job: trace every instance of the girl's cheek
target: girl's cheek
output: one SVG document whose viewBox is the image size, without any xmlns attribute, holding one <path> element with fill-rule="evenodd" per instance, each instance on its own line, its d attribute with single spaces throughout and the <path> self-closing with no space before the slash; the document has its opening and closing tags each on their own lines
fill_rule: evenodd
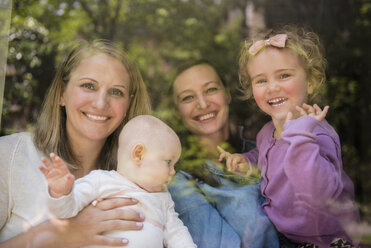
<svg viewBox="0 0 371 248">
<path fill-rule="evenodd" d="M 261 90 L 255 88 L 254 87 L 252 91 L 254 100 L 258 103 L 261 99 L 263 96 L 262 97 L 263 93 Z"/>
</svg>

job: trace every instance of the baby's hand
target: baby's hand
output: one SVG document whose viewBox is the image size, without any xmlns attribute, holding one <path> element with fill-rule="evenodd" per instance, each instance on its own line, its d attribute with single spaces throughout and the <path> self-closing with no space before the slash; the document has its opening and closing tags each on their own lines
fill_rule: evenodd
<svg viewBox="0 0 371 248">
<path fill-rule="evenodd" d="M 59 197 L 63 195 L 68 195 L 72 190 L 75 178 L 74 175 L 71 174 L 63 160 L 60 157 L 53 153 L 51 153 L 50 156 L 52 163 L 44 157 L 41 159 L 46 167 L 40 166 L 39 169 L 44 175 L 47 180 L 49 188 L 49 192 L 51 196 L 55 198 Z"/>
<path fill-rule="evenodd" d="M 224 150 L 219 146 L 217 146 L 217 148 L 220 153 L 219 161 L 221 162 L 224 159 L 226 159 L 226 165 L 228 170 L 233 172 L 244 176 L 248 176 L 251 174 L 252 170 L 250 163 L 249 164 L 243 156 L 243 155 L 237 153 L 233 154 L 229 153 Z"/>
<path fill-rule="evenodd" d="M 315 104 L 312 106 L 305 103 L 303 103 L 302 107 L 296 106 L 296 110 L 299 112 L 300 116 L 305 116 L 307 115 L 312 117 L 319 121 L 319 122 L 323 120 L 326 116 L 328 112 L 329 108 L 329 106 L 325 106 L 323 110 L 316 104 Z M 286 122 L 287 122 L 293 119 L 293 115 L 290 111 L 287 115 Z"/>
</svg>

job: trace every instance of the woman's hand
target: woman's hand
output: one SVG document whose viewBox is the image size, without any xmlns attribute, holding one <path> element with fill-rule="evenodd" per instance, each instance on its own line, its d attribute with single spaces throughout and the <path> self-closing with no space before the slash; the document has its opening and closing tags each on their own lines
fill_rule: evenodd
<svg viewBox="0 0 371 248">
<path fill-rule="evenodd" d="M 93 206 L 91 204 L 84 209 L 75 217 L 67 220 L 68 222 L 68 228 L 60 227 L 66 231 L 66 246 L 70 247 L 73 246 L 99 245 L 118 246 L 126 245 L 129 241 L 123 237 L 124 238 L 113 238 L 102 235 L 103 232 L 115 230 L 138 230 L 142 229 L 143 225 L 144 216 L 129 208 L 119 208 L 122 207 L 136 204 L 138 200 L 127 198 L 111 198 L 99 201 Z"/>
<path fill-rule="evenodd" d="M 250 175 L 252 171 L 252 167 L 251 166 L 241 154 L 236 153 L 232 154 L 228 152 L 227 152 L 219 146 L 217 146 L 218 151 L 220 152 L 219 161 L 220 163 L 224 158 L 226 161 L 226 165 L 228 170 L 240 175 L 244 176 L 248 176 Z"/>
<path fill-rule="evenodd" d="M 137 204 L 137 200 L 128 198 L 110 198 L 97 202 L 96 206 L 89 205 L 85 208 L 75 217 L 68 219 L 51 219 L 31 228 L 27 231 L 11 239 L 1 243 L 0 247 L 14 248 L 21 247 L 39 248 L 43 247 L 47 248 L 52 247 L 57 248 L 76 247 L 92 245 L 121 246 L 127 245 L 129 241 L 124 238 L 113 238 L 102 235 L 105 231 L 120 230 L 124 231 L 129 230 L 141 230 L 143 226 L 143 215 L 129 208 L 119 208 L 122 207 Z"/>
</svg>

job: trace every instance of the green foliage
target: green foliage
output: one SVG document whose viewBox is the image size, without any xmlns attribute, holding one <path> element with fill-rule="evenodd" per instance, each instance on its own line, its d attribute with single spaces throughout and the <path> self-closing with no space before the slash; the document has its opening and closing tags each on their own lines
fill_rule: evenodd
<svg viewBox="0 0 371 248">
<path fill-rule="evenodd" d="M 176 166 L 176 169 L 185 171 L 192 175 L 196 179 L 207 183 L 210 185 L 218 186 L 218 178 L 215 177 L 215 174 L 220 175 L 225 175 L 232 181 L 240 185 L 253 184 L 257 183 L 260 178 L 260 174 L 256 169 L 251 175 L 246 177 L 237 175 L 227 171 L 225 164 L 221 163 L 216 160 L 210 160 L 210 158 L 215 157 L 215 154 L 209 154 L 205 147 L 201 145 L 195 136 L 191 135 L 186 135 L 182 140 L 182 152 L 181 157 L 179 161 Z M 226 142 L 219 144 L 223 149 L 231 152 L 232 153 L 236 152 L 230 144 Z"/>
<path fill-rule="evenodd" d="M 235 88 L 238 82 L 237 67 L 237 59 L 240 43 L 248 34 L 250 30 L 246 23 L 246 5 L 252 2 L 256 9 L 263 9 L 265 26 L 272 27 L 284 23 L 293 23 L 310 26 L 320 37 L 324 44 L 328 61 L 328 81 L 323 90 L 323 103 L 331 105 L 327 119 L 335 128 L 339 134 L 342 144 L 344 167 L 355 183 L 358 201 L 366 205 L 371 203 L 371 182 L 369 178 L 371 171 L 371 134 L 369 127 L 371 120 L 371 89 L 368 82 L 371 77 L 370 59 L 371 22 L 371 4 L 369 0 L 342 0 L 332 1 L 314 0 L 310 1 L 280 0 L 271 1 L 263 0 L 201 0 L 99 0 L 12 0 L 13 6 L 9 40 L 8 61 L 8 71 L 6 79 L 2 129 L 2 133 L 27 129 L 37 117 L 44 94 L 53 77 L 56 64 L 65 53 L 70 41 L 81 38 L 106 38 L 118 41 L 138 64 L 150 92 L 155 114 L 169 123 L 180 134 L 186 129 L 174 115 L 172 102 L 169 98 L 169 89 L 175 74 L 175 67 L 186 60 L 204 58 L 211 60 L 219 67 L 219 71 L 232 88 L 232 95 L 237 95 Z M 240 102 L 235 96 L 231 105 L 231 119 L 238 124 L 246 124 L 250 139 L 254 139 L 257 132 L 267 119 L 257 109 L 251 102 Z M 203 155 L 201 149 L 191 140 L 184 150 L 185 161 L 192 155 L 196 158 L 189 160 L 189 167 L 197 168 Z"/>
<path fill-rule="evenodd" d="M 13 12 L 12 19 L 12 23 L 10 28 L 9 37 L 8 62 L 6 82 L 4 96 L 4 101 L 3 118 L 5 128 L 11 128 L 13 127 L 5 125 L 16 116 L 25 116 L 13 125 L 14 128 L 24 127 L 33 120 L 36 115 L 43 98 L 47 84 L 45 84 L 46 80 L 50 80 L 51 76 L 50 72 L 54 70 L 53 66 L 55 54 L 51 45 L 47 42 L 49 32 L 47 28 L 31 16 L 20 16 Z"/>
</svg>

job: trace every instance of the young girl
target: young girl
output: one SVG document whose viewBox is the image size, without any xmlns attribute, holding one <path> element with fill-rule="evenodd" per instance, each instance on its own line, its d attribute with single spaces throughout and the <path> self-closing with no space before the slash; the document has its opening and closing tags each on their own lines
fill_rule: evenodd
<svg viewBox="0 0 371 248">
<path fill-rule="evenodd" d="M 343 242 L 349 244 L 353 242 L 347 233 L 350 227 L 357 222 L 359 218 L 357 209 L 353 206 L 354 190 L 352 182 L 342 169 L 341 150 L 339 138 L 332 126 L 324 119 L 330 107 L 326 106 L 322 109 L 316 104 L 311 105 L 307 104 L 318 88 L 325 80 L 325 60 L 322 54 L 318 36 L 312 32 L 290 26 L 285 26 L 279 30 L 271 31 L 264 36 L 259 35 L 254 39 L 245 43 L 241 50 L 239 63 L 241 84 L 246 98 L 253 96 L 259 108 L 271 117 L 272 121 L 266 124 L 257 135 L 257 148 L 247 153 L 242 154 L 231 154 L 218 147 L 221 154 L 219 160 L 226 159 L 227 169 L 240 173 L 249 173 L 251 164 L 257 164 L 263 179 L 261 186 L 262 195 L 267 199 L 263 205 L 264 210 L 279 231 L 289 240 L 301 245 L 312 244 L 322 247 L 342 247 Z"/>
</svg>

